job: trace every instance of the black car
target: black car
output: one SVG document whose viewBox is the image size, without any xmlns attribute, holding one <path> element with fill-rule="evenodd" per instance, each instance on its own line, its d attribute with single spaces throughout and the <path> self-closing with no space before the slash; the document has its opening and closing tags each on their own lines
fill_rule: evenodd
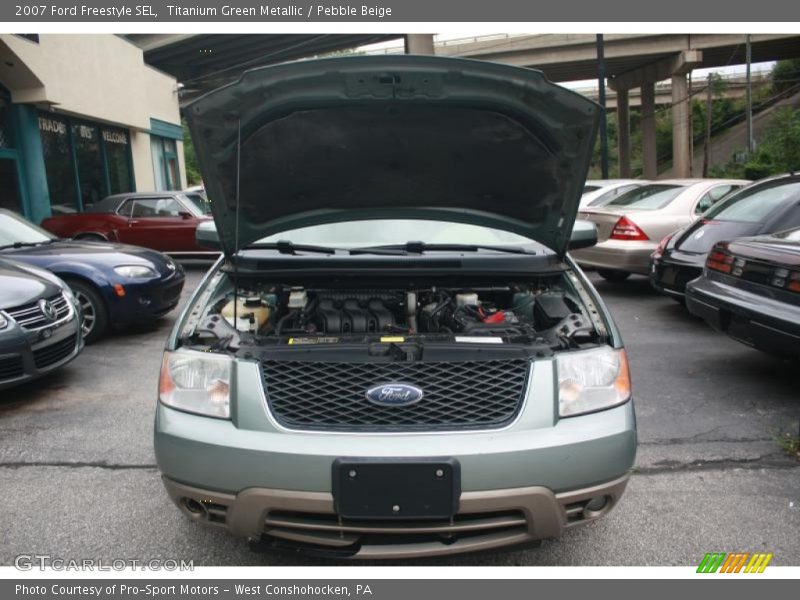
<svg viewBox="0 0 800 600">
<path fill-rule="evenodd" d="M 71 287 L 83 310 L 82 334 L 88 344 L 101 337 L 111 326 L 118 327 L 159 318 L 175 308 L 179 301 L 185 278 L 183 269 L 169 257 L 156 251 L 123 244 L 82 240 L 61 239 L 34 225 L 13 212 L 0 209 L 0 255 L 21 262 L 46 269 L 61 278 Z"/>
<path fill-rule="evenodd" d="M 705 320 L 714 328 L 741 342 L 767 352 L 790 357 L 800 357 L 800 228 L 774 234 L 740 239 L 716 244 L 709 254 L 702 277 L 688 284 L 686 290 L 686 303 L 689 311 Z"/>
<path fill-rule="evenodd" d="M 679 299 L 683 298 L 687 283 L 700 276 L 708 253 L 716 243 L 741 237 L 767 234 L 800 226 L 800 174 L 790 174 L 762 180 L 746 187 L 711 208 L 695 223 L 663 239 L 651 257 L 650 277 L 653 287 L 659 291 Z"/>
<path fill-rule="evenodd" d="M 45 374 L 68 363 L 78 355 L 83 347 L 83 341 L 80 332 L 80 308 L 77 301 L 66 284 L 48 271 L 12 261 L 0 259 L 0 390 L 20 384 Z"/>
</svg>

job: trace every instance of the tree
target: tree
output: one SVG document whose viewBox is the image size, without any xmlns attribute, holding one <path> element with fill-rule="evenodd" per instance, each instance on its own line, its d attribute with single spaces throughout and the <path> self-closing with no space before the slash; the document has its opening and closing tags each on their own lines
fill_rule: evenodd
<svg viewBox="0 0 800 600">
<path fill-rule="evenodd" d="M 777 61 L 771 72 L 772 84 L 775 92 L 782 92 L 800 84 L 800 58 L 786 59 Z"/>
<path fill-rule="evenodd" d="M 187 184 L 190 185 L 198 185 L 202 184 L 202 179 L 197 161 L 195 150 L 189 129 L 185 119 L 182 120 L 183 138 L 183 145 Z"/>
</svg>

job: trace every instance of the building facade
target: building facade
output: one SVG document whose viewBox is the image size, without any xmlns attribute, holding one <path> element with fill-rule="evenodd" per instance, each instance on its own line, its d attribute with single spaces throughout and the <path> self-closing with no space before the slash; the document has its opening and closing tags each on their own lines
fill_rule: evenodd
<svg viewBox="0 0 800 600">
<path fill-rule="evenodd" d="M 120 36 L 105 34 L 82 35 L 56 34 L 26 35 L 0 34 L 0 206 L 19 212 L 36 223 L 52 214 L 89 210 L 93 204 L 107 195 L 120 192 L 177 189 L 186 187 L 182 134 L 176 79 L 145 64 L 141 49 Z"/>
</svg>

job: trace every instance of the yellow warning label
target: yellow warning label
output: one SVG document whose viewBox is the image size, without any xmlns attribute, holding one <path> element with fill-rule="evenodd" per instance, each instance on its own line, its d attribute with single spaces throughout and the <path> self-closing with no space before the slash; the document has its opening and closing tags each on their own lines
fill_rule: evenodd
<svg viewBox="0 0 800 600">
<path fill-rule="evenodd" d="M 383 343 L 401 343 L 405 341 L 405 338 L 402 336 L 384 336 L 380 338 L 380 342 Z"/>
</svg>

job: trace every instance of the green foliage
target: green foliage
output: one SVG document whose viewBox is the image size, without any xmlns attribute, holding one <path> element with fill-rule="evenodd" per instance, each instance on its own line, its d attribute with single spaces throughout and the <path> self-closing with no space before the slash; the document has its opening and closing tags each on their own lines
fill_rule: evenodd
<svg viewBox="0 0 800 600">
<path fill-rule="evenodd" d="M 754 180 L 773 175 L 793 171 L 800 171 L 800 109 L 793 109 L 789 107 L 785 107 L 776 111 L 772 123 L 765 132 L 760 144 L 750 161 L 745 162 L 737 161 L 735 156 L 725 165 L 710 169 L 710 175 L 714 177 L 741 177 Z"/>
<path fill-rule="evenodd" d="M 189 186 L 202 184 L 202 178 L 200 173 L 195 150 L 187 123 L 182 119 L 183 137 L 184 135 L 183 144 L 185 164 L 187 183 Z"/>
<path fill-rule="evenodd" d="M 772 85 L 776 92 L 781 92 L 800 84 L 800 58 L 786 59 L 778 61 L 774 66 L 771 73 Z"/>
</svg>

